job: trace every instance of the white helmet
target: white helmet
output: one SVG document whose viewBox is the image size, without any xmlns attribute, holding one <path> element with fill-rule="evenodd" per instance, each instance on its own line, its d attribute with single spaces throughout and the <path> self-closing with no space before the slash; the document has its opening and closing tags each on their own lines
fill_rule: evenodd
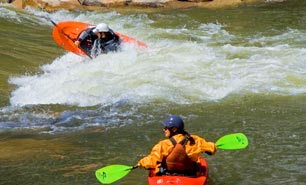
<svg viewBox="0 0 306 185">
<path fill-rule="evenodd" d="M 108 32 L 109 30 L 109 29 L 108 25 L 104 23 L 101 23 L 97 25 L 95 29 L 93 29 L 94 34 L 95 33 L 100 32 Z"/>
</svg>

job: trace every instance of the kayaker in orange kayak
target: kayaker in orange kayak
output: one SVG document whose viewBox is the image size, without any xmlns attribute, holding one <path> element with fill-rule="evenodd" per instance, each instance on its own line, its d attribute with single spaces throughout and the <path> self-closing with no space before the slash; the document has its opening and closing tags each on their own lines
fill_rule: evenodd
<svg viewBox="0 0 306 185">
<path fill-rule="evenodd" d="M 120 40 L 119 36 L 115 34 L 115 32 L 111 29 L 110 29 L 108 25 L 104 23 L 100 23 L 95 27 L 91 27 L 82 32 L 74 43 L 77 47 L 79 47 L 91 57 L 95 57 L 99 55 L 99 54 L 103 54 L 107 53 L 111 51 L 117 51 L 119 48 L 120 44 Z"/>
<path fill-rule="evenodd" d="M 191 135 L 184 130 L 184 123 L 180 116 L 172 115 L 167 117 L 163 123 L 163 130 L 167 139 L 161 141 L 153 147 L 151 153 L 147 156 L 143 158 L 138 162 L 137 166 L 142 167 L 148 169 L 155 169 L 156 175 L 181 175 L 196 176 L 197 168 L 199 167 L 200 159 L 200 154 L 205 152 L 210 155 L 215 154 L 216 150 L 216 145 L 212 142 L 208 142 L 203 138 L 196 135 Z"/>
</svg>

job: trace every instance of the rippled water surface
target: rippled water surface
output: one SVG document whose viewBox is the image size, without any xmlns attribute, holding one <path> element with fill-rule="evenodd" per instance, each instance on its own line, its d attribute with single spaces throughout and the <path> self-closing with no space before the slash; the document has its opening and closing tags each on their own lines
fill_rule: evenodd
<svg viewBox="0 0 306 185">
<path fill-rule="evenodd" d="M 243 132 L 249 137 L 249 147 L 243 150 L 233 151 L 218 150 L 215 156 L 202 155 L 207 159 L 209 166 L 209 185 L 231 184 L 304 184 L 306 180 L 305 136 L 306 70 L 306 5 L 304 1 L 295 0 L 288 2 L 263 4 L 220 10 L 211 10 L 196 8 L 151 13 L 87 12 L 62 10 L 50 13 L 28 8 L 23 12 L 5 4 L 0 4 L 0 163 L 0 184 L 99 184 L 94 175 L 96 169 L 112 164 L 134 165 L 142 157 L 149 153 L 153 145 L 163 138 L 160 123 L 169 114 L 178 114 L 183 117 L 188 131 L 202 136 L 209 141 L 215 141 L 226 133 Z M 130 44 L 123 44 L 122 51 L 99 56 L 93 60 L 68 53 L 57 45 L 52 38 L 52 26 L 50 19 L 56 22 L 71 20 L 93 23 L 107 22 L 113 30 L 134 37 L 150 46 L 146 50 Z M 147 171 L 138 169 L 114 184 L 147 184 Z"/>
</svg>

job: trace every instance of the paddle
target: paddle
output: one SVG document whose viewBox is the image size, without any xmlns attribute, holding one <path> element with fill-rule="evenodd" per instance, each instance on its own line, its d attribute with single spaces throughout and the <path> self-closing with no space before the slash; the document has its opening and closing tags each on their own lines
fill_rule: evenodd
<svg viewBox="0 0 306 185">
<path fill-rule="evenodd" d="M 60 32 L 73 42 L 74 42 L 74 40 L 60 28 L 54 21 L 49 18 L 49 19 L 53 25 L 57 27 L 58 29 L 59 31 L 60 29 Z M 80 47 L 79 48 L 91 59 L 93 59 L 91 56 Z"/>
<path fill-rule="evenodd" d="M 97 180 L 103 184 L 109 184 L 114 182 L 122 178 L 127 175 L 130 171 L 137 168 L 139 166 L 135 166 L 117 165 L 111 165 L 107 166 L 97 170 L 95 173 Z"/>
<path fill-rule="evenodd" d="M 110 165 L 108 166 L 107 166 L 97 170 L 95 174 L 97 179 L 103 184 L 109 184 L 114 182 L 122 178 L 127 175 L 130 171 L 137 168 L 139 166 L 135 166 L 117 165 Z M 224 136 L 217 140 L 216 145 L 217 148 L 222 149 L 228 150 L 241 149 L 246 148 L 248 145 L 248 140 L 246 136 L 242 133 L 232 133 L 234 134 L 229 134 Z"/>
<path fill-rule="evenodd" d="M 248 145 L 248 138 L 242 133 L 232 133 L 234 134 L 229 134 L 224 136 L 217 140 L 216 145 L 217 148 L 222 149 L 228 150 L 237 149 L 242 149 L 247 147 Z"/>
</svg>

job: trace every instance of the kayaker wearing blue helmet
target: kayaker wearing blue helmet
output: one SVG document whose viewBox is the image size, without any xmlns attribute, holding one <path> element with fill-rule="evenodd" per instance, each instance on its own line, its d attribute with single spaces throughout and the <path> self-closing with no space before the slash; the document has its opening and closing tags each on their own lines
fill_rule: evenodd
<svg viewBox="0 0 306 185">
<path fill-rule="evenodd" d="M 156 175 L 167 175 L 178 174 L 195 176 L 200 162 L 199 158 L 201 153 L 206 153 L 212 156 L 216 151 L 216 147 L 215 143 L 205 141 L 205 139 L 200 137 L 196 135 L 191 135 L 184 130 L 184 123 L 180 116 L 175 115 L 171 115 L 166 118 L 163 123 L 163 130 L 167 139 L 161 141 L 153 147 L 151 153 L 147 156 L 143 158 L 138 162 L 137 166 L 142 167 L 148 169 L 155 169 Z"/>
</svg>

